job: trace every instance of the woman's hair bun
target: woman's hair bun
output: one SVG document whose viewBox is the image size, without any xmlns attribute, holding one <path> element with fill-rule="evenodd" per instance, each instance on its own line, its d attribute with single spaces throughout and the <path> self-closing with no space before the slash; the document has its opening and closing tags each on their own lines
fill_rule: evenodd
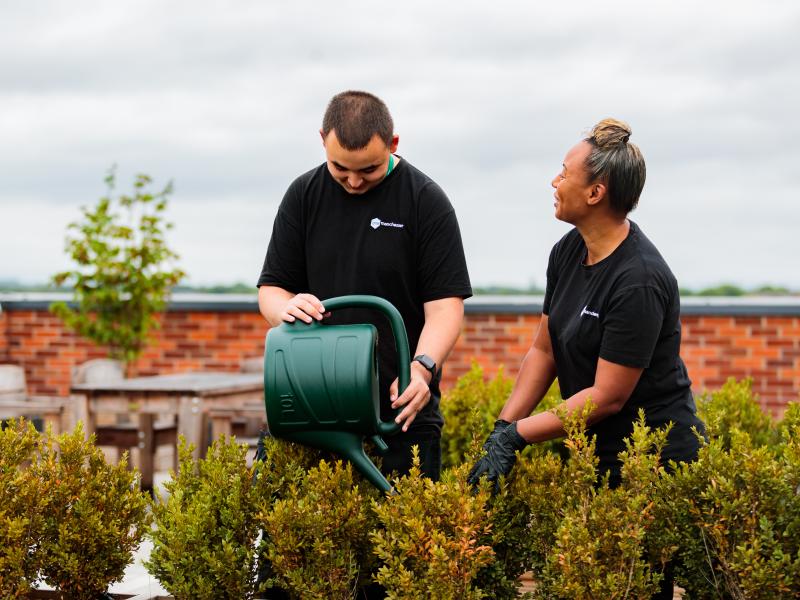
<svg viewBox="0 0 800 600">
<path fill-rule="evenodd" d="M 611 118 L 607 118 L 602 120 L 595 125 L 590 132 L 588 138 L 600 149 L 607 148 L 627 143 L 631 135 L 632 131 L 629 125 L 622 121 Z"/>
</svg>

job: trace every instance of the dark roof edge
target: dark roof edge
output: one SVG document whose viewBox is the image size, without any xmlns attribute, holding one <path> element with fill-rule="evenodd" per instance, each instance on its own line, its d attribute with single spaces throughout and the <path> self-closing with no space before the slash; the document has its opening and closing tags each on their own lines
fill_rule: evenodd
<svg viewBox="0 0 800 600">
<path fill-rule="evenodd" d="M 800 297 L 793 296 L 783 297 L 764 296 L 760 297 L 687 297 L 682 300 L 681 313 L 686 316 L 701 315 L 736 316 L 800 316 Z M 257 296 L 250 294 L 175 294 L 167 310 L 176 312 L 258 312 Z M 543 296 L 475 296 L 465 301 L 465 313 L 470 314 L 542 314 Z M 0 293 L 0 311 L 46 311 L 51 303 L 58 300 L 69 301 L 70 295 L 53 293 Z"/>
</svg>

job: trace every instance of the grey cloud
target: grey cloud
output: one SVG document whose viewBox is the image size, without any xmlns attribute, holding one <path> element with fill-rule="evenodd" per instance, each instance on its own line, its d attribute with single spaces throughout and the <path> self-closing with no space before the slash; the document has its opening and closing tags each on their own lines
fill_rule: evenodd
<svg viewBox="0 0 800 600">
<path fill-rule="evenodd" d="M 324 158 L 316 132 L 328 96 L 347 87 L 370 89 L 388 100 L 401 136 L 400 153 L 439 182 L 457 207 L 474 282 L 543 283 L 547 252 L 567 227 L 553 219 L 551 181 L 567 149 L 598 119 L 612 115 L 629 121 L 648 161 L 649 176 L 641 208 L 632 216 L 654 239 L 686 286 L 729 280 L 746 284 L 767 281 L 800 287 L 800 280 L 789 259 L 799 214 L 794 191 L 800 177 L 797 122 L 800 7 L 792 2 L 771 2 L 769 9 L 743 2 L 645 4 L 629 2 L 551 4 L 512 2 L 488 6 L 483 2 L 432 4 L 414 0 L 398 7 L 341 3 L 193 3 L 135 2 L 17 3 L 4 7 L 0 25 L 0 124 L 6 144 L 0 147 L 0 256 L 23 252 L 31 256 L 26 274 L 40 276 L 59 259 L 61 243 L 39 246 L 13 231 L 40 230 L 35 216 L 48 210 L 47 236 L 60 238 L 68 218 L 102 193 L 102 175 L 117 161 L 123 190 L 134 172 L 150 172 L 160 184 L 174 178 L 173 238 L 195 283 L 252 279 L 260 263 L 274 212 L 289 181 Z M 3 263 L 0 275 L 20 275 Z"/>
</svg>

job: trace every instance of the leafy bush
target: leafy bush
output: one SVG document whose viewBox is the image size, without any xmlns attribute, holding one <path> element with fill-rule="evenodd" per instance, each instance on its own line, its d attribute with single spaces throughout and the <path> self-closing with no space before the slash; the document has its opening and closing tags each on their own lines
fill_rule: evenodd
<svg viewBox="0 0 800 600">
<path fill-rule="evenodd" d="M 93 209 L 83 208 L 83 221 L 71 223 L 67 229 L 73 233 L 67 238 L 66 249 L 76 268 L 55 274 L 51 280 L 58 286 L 66 284 L 73 288 L 76 309 L 63 302 L 52 303 L 51 309 L 68 327 L 97 344 L 109 347 L 111 357 L 130 362 L 138 357 L 147 343 L 148 332 L 159 325 L 154 313 L 163 311 L 170 291 L 186 275 L 179 269 L 165 267 L 178 256 L 165 244 L 164 233 L 173 226 L 164 222 L 163 216 L 172 188 L 171 183 L 159 192 L 150 192 L 151 177 L 139 174 L 134 181 L 132 195 L 111 196 L 115 186 L 115 174 L 113 168 L 105 180 L 108 192 Z"/>
<path fill-rule="evenodd" d="M 256 518 L 256 494 L 252 483 L 254 470 L 246 465 L 246 447 L 224 438 L 213 443 L 205 459 L 194 462 L 191 448 L 182 437 L 179 446 L 180 471 L 165 485 L 169 497 L 152 505 L 156 528 L 150 533 L 154 546 L 146 567 L 177 600 L 194 598 L 205 599 L 219 598 L 238 599 L 252 598 L 255 592 L 255 543 L 258 532 Z"/>
<path fill-rule="evenodd" d="M 502 366 L 493 380 L 487 382 L 484 376 L 483 370 L 477 362 L 473 362 L 470 371 L 459 378 L 452 390 L 444 394 L 441 400 L 441 409 L 445 422 L 442 434 L 442 461 L 445 468 L 463 464 L 474 438 L 485 438 L 493 428 L 493 424 L 513 388 L 513 381 L 504 375 Z"/>
<path fill-rule="evenodd" d="M 491 528 L 487 512 L 488 485 L 473 494 L 466 480 L 469 465 L 445 471 L 440 482 L 434 482 L 420 476 L 418 456 L 415 455 L 411 473 L 395 481 L 396 494 L 374 504 L 374 509 L 382 525 L 369 535 L 375 545 L 375 552 L 383 563 L 377 574 L 377 581 L 386 588 L 388 599 L 462 599 L 481 599 L 485 595 L 473 582 L 478 570 L 492 560 L 493 553 L 491 547 L 480 542 L 487 539 Z"/>
<path fill-rule="evenodd" d="M 0 598 L 23 598 L 37 578 L 39 569 L 37 549 L 41 539 L 43 498 L 36 481 L 26 467 L 39 451 L 40 437 L 31 422 L 11 420 L 0 431 Z"/>
<path fill-rule="evenodd" d="M 561 459 L 542 446 L 533 446 L 525 451 L 508 478 L 501 480 L 498 493 L 490 499 L 490 538 L 486 543 L 490 544 L 494 551 L 493 561 L 478 572 L 475 585 L 483 590 L 488 598 L 513 600 L 519 596 L 519 576 L 528 571 L 541 572 L 545 564 L 561 515 L 566 489 L 561 480 L 563 465 Z"/>
<path fill-rule="evenodd" d="M 669 550 L 658 543 L 659 533 L 654 512 L 657 501 L 657 483 L 665 474 L 659 463 L 659 456 L 666 439 L 666 431 L 653 431 L 646 427 L 642 413 L 625 450 L 622 454 L 622 485 L 614 489 L 609 489 L 607 479 L 596 483 L 594 443 L 585 433 L 583 412 L 574 414 L 566 420 L 570 461 L 564 465 L 560 483 L 565 489 L 553 499 L 562 501 L 561 517 L 553 537 L 545 541 L 546 564 L 538 576 L 537 597 L 573 599 L 614 598 L 648 598 L 657 591 L 661 577 L 660 571 L 669 557 Z M 648 554 L 648 545 L 657 551 Z"/>
<path fill-rule="evenodd" d="M 671 524 L 680 549 L 679 580 L 693 598 L 735 598 L 762 599 L 797 598 L 800 594 L 800 435 L 800 428 L 794 426 L 787 434 L 784 445 L 778 455 L 771 449 L 753 442 L 749 434 L 732 428 L 729 438 L 716 438 L 702 448 L 696 462 L 681 467 L 671 479 L 671 489 L 662 497 L 671 509 Z"/>
<path fill-rule="evenodd" d="M 264 547 L 262 555 L 268 560 L 274 572 L 273 583 L 292 591 L 292 597 L 310 600 L 320 598 L 342 599 L 353 598 L 356 591 L 370 581 L 375 561 L 368 536 L 370 531 L 376 526 L 376 519 L 370 505 L 379 493 L 365 481 L 355 481 L 351 464 L 321 460 L 299 480 L 290 484 L 281 497 L 264 506 L 258 517 L 264 531 Z"/>
<path fill-rule="evenodd" d="M 459 378 L 452 390 L 444 394 L 441 401 L 441 408 L 445 421 L 442 436 L 442 460 L 444 468 L 457 466 L 470 459 L 469 451 L 474 441 L 478 439 L 482 442 L 490 432 L 513 388 L 513 380 L 505 375 L 501 365 L 495 378 L 487 381 L 482 368 L 474 361 L 469 372 Z M 556 382 L 537 407 L 535 413 L 551 409 L 561 402 L 558 386 Z M 545 447 L 560 453 L 561 442 L 546 442 Z"/>
<path fill-rule="evenodd" d="M 697 403 L 698 414 L 705 424 L 709 437 L 723 439 L 726 448 L 730 448 L 732 432 L 736 430 L 748 433 L 752 442 L 759 446 L 773 445 L 778 441 L 772 420 L 760 407 L 757 398 L 752 391 L 752 380 L 746 379 L 738 382 L 731 377 L 719 390 L 701 395 Z"/>
<path fill-rule="evenodd" d="M 41 497 L 43 526 L 41 543 L 37 549 L 44 581 L 59 590 L 68 598 L 94 600 L 112 583 L 122 579 L 126 567 L 132 560 L 132 554 L 138 547 L 149 524 L 146 495 L 139 491 L 135 473 L 128 470 L 126 455 L 115 465 L 108 465 L 101 450 L 95 446 L 92 439 L 87 441 L 80 423 L 73 432 L 53 437 L 49 432 L 41 447 L 41 453 L 28 470 L 35 479 Z"/>
<path fill-rule="evenodd" d="M 696 462 L 688 465 L 663 465 L 658 461 L 668 432 L 648 430 L 641 415 L 622 455 L 622 484 L 611 490 L 606 480 L 597 482 L 594 443 L 583 425 L 586 412 L 565 418 L 567 462 L 543 444 L 527 448 L 492 497 L 486 485 L 473 493 L 464 478 L 509 390 L 501 376 L 489 383 L 475 366 L 445 408 L 463 425 L 449 429 L 451 460 L 462 464 L 445 469 L 440 483 L 421 478 L 418 468 L 395 481 L 396 496 L 383 496 L 360 480 L 350 467 L 317 451 L 267 438 L 266 457 L 252 486 L 249 470 L 240 471 L 250 485 L 251 500 L 236 505 L 241 512 L 254 511 L 255 529 L 264 528 L 260 544 L 251 537 L 236 538 L 261 554 L 270 581 L 288 589 L 291 598 L 356 598 L 371 579 L 381 583 L 390 598 L 517 598 L 520 574 L 532 570 L 536 583 L 535 598 L 647 598 L 658 589 L 665 565 L 674 564 L 678 583 L 687 589 L 691 598 L 794 598 L 800 593 L 800 405 L 790 405 L 780 425 L 753 411 L 757 404 L 748 382 L 730 383 L 701 402 L 712 425 Z M 189 554 L 219 545 L 216 530 L 224 527 L 221 521 L 206 522 L 182 509 L 182 523 L 204 533 L 175 553 L 196 571 L 208 568 L 190 561 Z M 197 496 L 194 465 L 183 465 L 172 494 Z M 557 391 L 550 391 L 548 406 L 558 403 Z M 224 478 L 215 480 L 217 488 L 231 487 Z M 204 597 L 195 585 L 190 588 L 195 597 Z"/>
</svg>

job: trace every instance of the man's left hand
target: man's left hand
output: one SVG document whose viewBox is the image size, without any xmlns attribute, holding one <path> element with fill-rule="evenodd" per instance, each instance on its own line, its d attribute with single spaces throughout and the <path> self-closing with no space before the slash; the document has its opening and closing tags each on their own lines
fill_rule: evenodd
<svg viewBox="0 0 800 600">
<path fill-rule="evenodd" d="M 398 398 L 398 379 L 394 380 L 389 389 L 391 405 L 393 409 L 404 407 L 395 419 L 395 422 L 402 425 L 402 431 L 407 431 L 419 412 L 429 401 L 431 395 L 429 385 L 432 375 L 421 365 L 415 361 L 411 363 L 409 385 Z"/>
</svg>

